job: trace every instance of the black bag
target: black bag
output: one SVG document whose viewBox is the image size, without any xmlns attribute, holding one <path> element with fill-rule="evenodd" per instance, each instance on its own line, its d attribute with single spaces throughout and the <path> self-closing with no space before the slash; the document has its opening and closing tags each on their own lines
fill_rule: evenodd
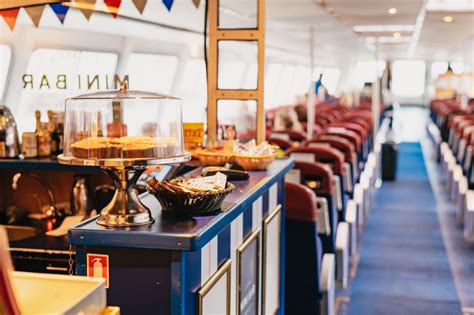
<svg viewBox="0 0 474 315">
<path fill-rule="evenodd" d="M 397 164 L 398 146 L 397 142 L 391 141 L 387 141 L 382 144 L 382 180 L 392 181 L 396 179 Z"/>
</svg>

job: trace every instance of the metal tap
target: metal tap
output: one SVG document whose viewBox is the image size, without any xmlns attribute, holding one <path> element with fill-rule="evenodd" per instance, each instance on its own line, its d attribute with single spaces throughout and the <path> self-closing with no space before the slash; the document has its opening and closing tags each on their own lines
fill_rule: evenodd
<svg viewBox="0 0 474 315">
<path fill-rule="evenodd" d="M 49 200 L 50 205 L 46 213 L 49 216 L 57 216 L 58 214 L 58 210 L 56 207 L 55 197 L 53 192 L 49 184 L 41 177 L 34 173 L 23 173 L 19 172 L 14 175 L 12 179 L 12 189 L 15 190 L 18 188 L 18 183 L 20 179 L 21 178 L 27 176 L 25 177 L 30 177 L 36 180 L 44 187 L 48 194 Z"/>
</svg>

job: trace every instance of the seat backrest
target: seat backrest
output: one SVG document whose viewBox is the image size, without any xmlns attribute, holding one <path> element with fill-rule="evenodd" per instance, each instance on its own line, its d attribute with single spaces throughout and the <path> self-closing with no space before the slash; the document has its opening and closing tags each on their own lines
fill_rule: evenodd
<svg viewBox="0 0 474 315">
<path fill-rule="evenodd" d="M 280 138 L 270 137 L 268 140 L 270 143 L 278 145 L 282 150 L 286 150 L 292 147 L 292 142 L 287 140 L 281 139 Z"/>
<path fill-rule="evenodd" d="M 311 146 L 311 143 L 327 143 L 331 145 L 333 147 L 339 150 L 344 154 L 346 162 L 351 163 L 355 157 L 355 148 L 353 144 L 349 141 L 348 140 L 341 137 L 324 135 L 322 135 L 313 140 L 312 140 L 305 144 L 307 146 Z"/>
<path fill-rule="evenodd" d="M 338 150 L 334 148 L 328 147 L 301 147 L 297 148 L 292 148 L 285 153 L 290 156 L 293 153 L 303 153 L 312 154 L 314 157 L 314 161 L 326 164 L 330 166 L 335 175 L 343 176 L 345 169 L 344 161 L 344 157 L 343 153 Z"/>
<path fill-rule="evenodd" d="M 285 182 L 286 218 L 288 219 L 302 221 L 308 221 L 317 222 L 317 204 L 316 195 L 307 187 L 300 184 Z"/>
<path fill-rule="evenodd" d="M 367 139 L 368 131 L 358 124 L 350 122 L 337 122 L 329 125 L 328 128 L 334 127 L 338 128 L 337 127 L 347 128 L 345 129 L 351 130 L 357 133 L 361 138 L 364 142 Z"/>
<path fill-rule="evenodd" d="M 342 137 L 348 140 L 352 143 L 353 143 L 355 147 L 357 152 L 360 152 L 362 149 L 362 140 L 358 134 L 353 131 L 343 128 L 326 128 L 321 134 L 321 135 L 326 134 L 326 135 L 330 135 Z"/>
<path fill-rule="evenodd" d="M 324 164 L 317 162 L 306 162 L 296 161 L 294 168 L 300 170 L 301 184 L 309 185 L 312 190 L 317 194 L 323 196 L 331 196 L 333 191 L 332 187 L 333 183 L 333 173 L 330 167 Z"/>
</svg>

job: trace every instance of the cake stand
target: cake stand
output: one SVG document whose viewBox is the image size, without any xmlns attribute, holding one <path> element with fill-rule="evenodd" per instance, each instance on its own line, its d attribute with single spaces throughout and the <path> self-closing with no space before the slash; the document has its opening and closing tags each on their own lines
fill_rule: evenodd
<svg viewBox="0 0 474 315">
<path fill-rule="evenodd" d="M 151 224 L 154 220 L 149 209 L 140 201 L 135 186 L 136 182 L 148 166 L 168 164 L 173 164 L 186 162 L 190 160 L 191 155 L 187 153 L 183 155 L 166 158 L 126 159 L 83 159 L 61 155 L 58 156 L 58 161 L 62 164 L 81 166 L 99 166 L 113 181 L 116 188 L 115 194 L 110 202 L 100 213 L 97 223 L 104 226 L 111 227 L 130 227 Z"/>
</svg>

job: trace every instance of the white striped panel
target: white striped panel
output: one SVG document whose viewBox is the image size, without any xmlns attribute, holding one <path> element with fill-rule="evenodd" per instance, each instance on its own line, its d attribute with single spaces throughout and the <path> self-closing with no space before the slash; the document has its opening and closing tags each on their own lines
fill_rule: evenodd
<svg viewBox="0 0 474 315">
<path fill-rule="evenodd" d="M 230 257 L 232 262 L 231 265 L 231 298 L 230 313 L 231 315 L 236 313 L 236 283 L 237 279 L 236 276 L 237 272 L 236 265 L 237 265 L 236 258 L 236 251 L 238 247 L 242 244 L 243 238 L 243 213 L 231 223 L 230 249 Z"/>
<path fill-rule="evenodd" d="M 216 236 L 201 249 L 201 286 L 205 284 L 213 274 L 217 271 L 218 259 L 218 237 Z"/>
<path fill-rule="evenodd" d="M 253 203 L 252 208 L 252 231 L 254 231 L 262 226 L 262 219 L 263 201 L 263 197 L 260 197 Z"/>
<path fill-rule="evenodd" d="M 269 190 L 269 207 L 268 212 L 272 212 L 277 206 L 278 202 L 278 182 L 277 182 L 273 184 Z"/>
</svg>

